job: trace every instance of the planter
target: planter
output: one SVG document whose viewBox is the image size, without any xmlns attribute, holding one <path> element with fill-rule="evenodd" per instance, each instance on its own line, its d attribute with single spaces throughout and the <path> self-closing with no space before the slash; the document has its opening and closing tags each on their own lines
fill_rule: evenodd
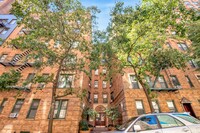
<svg viewBox="0 0 200 133">
<path fill-rule="evenodd" d="M 91 127 L 89 127 L 89 131 L 93 131 L 93 128 Z"/>
<path fill-rule="evenodd" d="M 80 133 L 90 133 L 90 130 L 84 131 L 80 130 Z"/>
</svg>

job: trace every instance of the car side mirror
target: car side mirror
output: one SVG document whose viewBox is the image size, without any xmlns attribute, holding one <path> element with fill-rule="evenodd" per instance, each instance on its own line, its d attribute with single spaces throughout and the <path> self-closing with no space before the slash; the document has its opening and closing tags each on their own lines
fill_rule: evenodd
<svg viewBox="0 0 200 133">
<path fill-rule="evenodd" d="M 134 130 L 136 131 L 140 131 L 141 129 L 140 125 L 134 125 Z"/>
</svg>

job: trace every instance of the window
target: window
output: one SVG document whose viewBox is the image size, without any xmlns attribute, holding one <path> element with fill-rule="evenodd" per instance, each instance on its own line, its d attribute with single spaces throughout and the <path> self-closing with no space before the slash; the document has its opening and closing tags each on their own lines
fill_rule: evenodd
<svg viewBox="0 0 200 133">
<path fill-rule="evenodd" d="M 77 59 L 75 55 L 72 55 L 64 59 L 63 64 L 64 65 L 74 65 L 75 64 Z"/>
<path fill-rule="evenodd" d="M 35 73 L 29 73 L 29 74 L 26 79 L 26 82 L 31 82 L 31 79 L 32 81 L 35 75 Z"/>
<path fill-rule="evenodd" d="M 190 86 L 190 87 L 194 87 L 194 86 L 190 79 L 188 75 L 185 75 L 187 81 Z"/>
<path fill-rule="evenodd" d="M 198 68 L 198 67 L 197 63 L 193 60 L 189 60 L 189 62 L 188 62 L 192 68 Z"/>
<path fill-rule="evenodd" d="M 153 86 L 152 80 L 151 82 L 151 77 L 150 76 L 146 76 L 146 81 L 150 88 L 151 87 Z"/>
<path fill-rule="evenodd" d="M 106 68 L 103 68 L 102 72 L 105 76 L 106 72 Z"/>
<path fill-rule="evenodd" d="M 0 59 L 0 62 L 6 61 L 4 60 L 6 59 L 8 55 L 7 54 L 3 54 Z"/>
<path fill-rule="evenodd" d="M 88 92 L 88 98 L 87 98 L 90 103 L 90 100 L 91 94 L 89 90 Z"/>
<path fill-rule="evenodd" d="M 170 43 L 168 42 L 167 41 L 166 46 L 171 49 L 172 47 Z"/>
<path fill-rule="evenodd" d="M 105 64 L 106 62 L 106 60 L 105 59 L 101 59 L 101 64 Z"/>
<path fill-rule="evenodd" d="M 110 97 L 111 95 L 111 102 L 114 101 L 114 92 L 111 92 Z"/>
<path fill-rule="evenodd" d="M 38 84 L 37 89 L 43 89 L 45 87 L 46 83 L 44 82 L 42 82 Z M 41 76 L 45 79 L 47 79 L 49 76 L 49 74 L 47 73 L 45 73 Z"/>
<path fill-rule="evenodd" d="M 10 22 L 8 23 L 12 25 L 16 23 L 16 19 L 14 19 L 10 21 Z"/>
<path fill-rule="evenodd" d="M 188 46 L 186 44 L 182 43 L 181 43 L 179 44 L 178 45 L 178 46 L 180 50 L 184 51 L 188 50 Z"/>
<path fill-rule="evenodd" d="M 156 113 L 160 113 L 160 109 L 158 103 L 157 99 L 156 101 L 155 99 L 153 102 L 152 100 L 152 105 L 154 109 L 155 114 Z"/>
<path fill-rule="evenodd" d="M 8 19 L 0 19 L 0 22 L 5 23 L 3 24 L 7 23 Z M 0 0 L 2 1 L 4 0 Z"/>
<path fill-rule="evenodd" d="M 200 75 L 196 75 L 198 81 L 200 82 Z"/>
<path fill-rule="evenodd" d="M 73 75 L 67 74 L 62 74 L 59 76 L 58 87 L 59 88 L 70 88 L 73 84 Z"/>
<path fill-rule="evenodd" d="M 0 33 L 1 34 L 3 35 L 7 33 L 9 29 L 8 28 L 4 28 Z"/>
<path fill-rule="evenodd" d="M 0 105 L 0 113 L 1 113 L 6 104 L 8 99 L 6 98 L 4 98 Z"/>
<path fill-rule="evenodd" d="M 54 48 L 58 48 L 60 45 L 60 41 L 56 41 L 54 44 Z"/>
<path fill-rule="evenodd" d="M 136 108 L 139 116 L 140 115 L 145 113 L 145 111 L 143 105 L 143 104 L 142 100 L 136 100 L 135 102 L 136 104 Z"/>
<path fill-rule="evenodd" d="M 107 87 L 107 83 L 108 82 L 104 81 L 101 83 L 103 84 L 102 87 L 105 88 Z"/>
<path fill-rule="evenodd" d="M 98 94 L 94 94 L 94 103 L 98 103 Z"/>
<path fill-rule="evenodd" d="M 60 119 L 64 119 L 66 114 L 67 106 L 68 101 L 66 100 L 56 100 L 55 105 L 54 114 L 53 118 Z"/>
<path fill-rule="evenodd" d="M 77 41 L 76 41 L 72 43 L 72 48 L 77 48 L 79 46 L 79 42 Z"/>
<path fill-rule="evenodd" d="M 16 55 L 12 58 L 12 62 L 17 62 L 20 58 L 20 54 L 14 54 Z"/>
<path fill-rule="evenodd" d="M 39 99 L 34 99 L 32 102 L 29 112 L 27 116 L 27 118 L 35 118 L 36 114 L 40 101 Z"/>
<path fill-rule="evenodd" d="M 136 121 L 136 123 L 132 126 L 137 125 L 139 125 L 141 128 L 140 132 L 141 131 L 154 130 L 159 128 L 156 117 L 152 115 L 148 116 L 145 116 Z M 129 130 L 129 132 L 134 132 L 134 127 L 131 127 Z"/>
<path fill-rule="evenodd" d="M 169 107 L 170 112 L 177 112 L 175 105 L 173 100 L 169 100 L 171 101 L 167 101 L 168 109 Z"/>
<path fill-rule="evenodd" d="M 98 81 L 96 79 L 94 82 L 94 87 L 97 88 L 98 88 Z"/>
<path fill-rule="evenodd" d="M 174 75 L 172 75 L 170 76 L 173 84 L 175 88 L 179 88 L 180 86 L 180 84 L 176 76 Z"/>
<path fill-rule="evenodd" d="M 160 84 L 161 89 L 162 88 L 168 88 L 165 80 L 163 76 L 159 76 L 161 77 L 158 77 L 158 80 Z"/>
<path fill-rule="evenodd" d="M 98 75 L 98 69 L 95 70 L 95 75 Z"/>
<path fill-rule="evenodd" d="M 130 79 L 132 86 L 132 88 L 137 89 L 139 88 L 138 81 L 136 80 L 136 76 L 134 75 L 130 75 Z"/>
<path fill-rule="evenodd" d="M 24 102 L 24 99 L 17 99 L 17 100 L 14 106 L 10 115 L 10 117 L 14 118 L 18 116 L 20 110 Z"/>
<path fill-rule="evenodd" d="M 108 101 L 108 99 L 107 96 L 108 98 L 107 94 L 103 94 L 103 103 L 107 103 Z"/>
<path fill-rule="evenodd" d="M 163 128 L 178 127 L 183 126 L 185 125 L 178 120 L 170 116 L 166 115 L 157 115 L 157 117 L 162 128 Z"/>
</svg>

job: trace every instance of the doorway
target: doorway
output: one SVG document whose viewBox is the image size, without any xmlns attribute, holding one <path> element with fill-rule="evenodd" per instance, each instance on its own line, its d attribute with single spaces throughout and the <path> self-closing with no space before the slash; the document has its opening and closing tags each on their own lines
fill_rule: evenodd
<svg viewBox="0 0 200 133">
<path fill-rule="evenodd" d="M 183 103 L 183 106 L 186 112 L 189 112 L 191 116 L 196 117 L 196 116 L 192 108 L 191 103 Z"/>
<path fill-rule="evenodd" d="M 96 116 L 95 121 L 95 125 L 98 126 L 105 126 L 106 124 L 106 116 L 104 112 L 99 112 Z"/>
</svg>

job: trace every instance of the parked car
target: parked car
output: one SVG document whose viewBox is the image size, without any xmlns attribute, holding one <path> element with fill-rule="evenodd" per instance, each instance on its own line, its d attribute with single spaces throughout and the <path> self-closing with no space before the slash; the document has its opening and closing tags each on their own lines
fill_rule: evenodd
<svg viewBox="0 0 200 133">
<path fill-rule="evenodd" d="M 197 119 L 193 117 L 188 114 L 184 113 L 157 113 L 155 114 L 146 114 L 136 117 L 134 117 L 130 119 L 118 128 L 117 129 L 116 131 L 104 132 L 105 133 L 148 133 L 200 133 L 200 121 Z"/>
</svg>

